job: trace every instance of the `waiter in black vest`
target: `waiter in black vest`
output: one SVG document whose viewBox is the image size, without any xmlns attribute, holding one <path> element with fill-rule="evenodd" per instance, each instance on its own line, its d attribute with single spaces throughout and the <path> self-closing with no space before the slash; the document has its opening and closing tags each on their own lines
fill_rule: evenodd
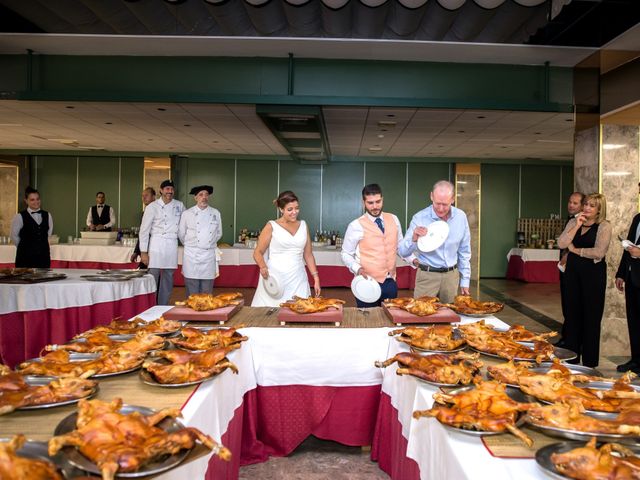
<svg viewBox="0 0 640 480">
<path fill-rule="evenodd" d="M 11 226 L 11 238 L 17 249 L 15 263 L 16 268 L 50 268 L 50 251 L 48 239 L 53 230 L 53 220 L 51 214 L 40 209 L 41 201 L 39 191 L 27 186 L 24 198 L 27 208 L 14 216 Z"/>
<path fill-rule="evenodd" d="M 106 196 L 104 192 L 97 192 L 96 197 L 96 205 L 90 207 L 87 217 L 86 224 L 90 231 L 111 231 L 115 224 L 116 220 L 114 209 L 105 203 Z"/>
<path fill-rule="evenodd" d="M 617 289 L 625 294 L 627 320 L 630 343 L 631 357 L 630 361 L 616 367 L 619 372 L 625 372 L 631 370 L 636 374 L 640 374 L 640 246 L 640 214 L 636 214 L 633 219 L 628 233 L 626 245 L 616 274 L 615 285 Z M 638 186 L 640 195 L 640 182 Z"/>
</svg>

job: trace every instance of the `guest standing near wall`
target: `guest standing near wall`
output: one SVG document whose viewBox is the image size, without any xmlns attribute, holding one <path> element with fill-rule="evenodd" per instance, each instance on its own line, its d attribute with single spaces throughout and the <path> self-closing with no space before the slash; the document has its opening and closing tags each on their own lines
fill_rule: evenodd
<svg viewBox="0 0 640 480">
<path fill-rule="evenodd" d="M 567 257 L 569 252 L 566 249 L 561 251 L 560 261 L 559 262 L 558 267 L 560 271 L 560 284 L 561 306 L 564 320 L 562 328 L 561 336 L 556 345 L 560 347 L 564 347 L 565 327 L 567 314 L 565 286 L 565 277 L 564 272 L 566 268 Z M 582 205 L 585 195 L 580 192 L 573 192 L 568 199 L 567 208 L 567 218 L 564 226 L 566 227 L 569 221 L 582 211 Z"/>
<path fill-rule="evenodd" d="M 50 250 L 48 238 L 53 233 L 53 220 L 51 214 L 41 208 L 41 200 L 39 191 L 28 186 L 25 191 L 24 200 L 27 208 L 15 215 L 12 221 L 10 234 L 12 241 L 17 247 L 15 262 L 15 268 L 50 268 Z"/>
<path fill-rule="evenodd" d="M 611 225 L 606 219 L 606 200 L 604 195 L 595 193 L 585 196 L 582 212 L 569 222 L 559 238 L 559 248 L 567 248 L 569 252 L 565 272 L 565 288 L 567 315 L 565 319 L 564 340 L 566 348 L 576 352 L 579 357 L 573 363 L 579 363 L 581 358 L 584 366 L 594 367 L 598 366 L 601 322 L 604 309 L 606 282 L 606 264 L 605 257 L 609 247 L 612 229 Z"/>
<path fill-rule="evenodd" d="M 148 205 L 144 213 L 139 233 L 141 256 L 141 262 L 149 266 L 149 272 L 155 277 L 157 288 L 157 303 L 161 305 L 168 305 L 173 287 L 173 276 L 178 264 L 178 226 L 184 207 L 183 203 L 174 199 L 174 183 L 170 180 L 166 180 L 161 183 L 161 198 Z"/>
<path fill-rule="evenodd" d="M 151 187 L 146 187 L 142 193 L 142 197 L 143 207 L 146 208 L 150 203 L 154 202 L 156 198 L 156 194 L 155 190 Z M 130 262 L 136 262 L 140 257 L 140 242 L 139 237 L 130 258 Z M 139 262 L 138 267 L 140 269 L 145 269 L 149 266 L 143 263 L 144 262 Z M 140 222 L 144 213 L 144 209 L 140 216 Z"/>
<path fill-rule="evenodd" d="M 178 232 L 178 236 L 184 247 L 182 272 L 185 279 L 186 295 L 201 293 L 212 293 L 216 269 L 216 254 L 217 242 L 222 236 L 222 226 L 220 212 L 209 205 L 209 197 L 213 191 L 213 186 L 203 185 L 191 189 L 190 194 L 195 196 L 196 205 L 184 211 L 181 217 Z"/>
<path fill-rule="evenodd" d="M 616 275 L 615 283 L 618 290 L 625 293 L 626 312 L 630 343 L 631 355 L 631 360 L 617 367 L 618 372 L 625 372 L 631 370 L 640 375 L 640 247 L 637 246 L 640 242 L 640 214 L 636 214 L 633 219 L 627 236 L 627 240 L 636 246 L 628 246 L 623 253 Z"/>
</svg>

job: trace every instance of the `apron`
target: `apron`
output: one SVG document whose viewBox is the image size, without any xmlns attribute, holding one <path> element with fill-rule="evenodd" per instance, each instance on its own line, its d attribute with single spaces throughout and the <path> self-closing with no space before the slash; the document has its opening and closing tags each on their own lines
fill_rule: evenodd
<svg viewBox="0 0 640 480">
<path fill-rule="evenodd" d="M 201 228 L 196 229 L 197 245 L 184 245 L 182 272 L 184 277 L 188 278 L 206 280 L 215 278 L 216 266 L 216 246 L 213 240 L 213 234 L 218 228 L 217 222 L 213 210 L 207 210 L 197 214 Z"/>
<path fill-rule="evenodd" d="M 148 252 L 149 256 L 149 268 L 168 269 L 176 269 L 178 264 L 178 242 L 176 238 L 167 238 L 157 235 L 152 235 L 149 244 Z"/>
</svg>

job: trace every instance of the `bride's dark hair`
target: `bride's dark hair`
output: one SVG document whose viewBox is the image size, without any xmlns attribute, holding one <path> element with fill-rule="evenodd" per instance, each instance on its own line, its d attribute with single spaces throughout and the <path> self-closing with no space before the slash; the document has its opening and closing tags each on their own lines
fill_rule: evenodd
<svg viewBox="0 0 640 480">
<path fill-rule="evenodd" d="M 280 193 L 274 201 L 278 208 L 283 209 L 288 203 L 295 202 L 299 201 L 297 197 L 294 192 L 288 190 Z"/>
</svg>

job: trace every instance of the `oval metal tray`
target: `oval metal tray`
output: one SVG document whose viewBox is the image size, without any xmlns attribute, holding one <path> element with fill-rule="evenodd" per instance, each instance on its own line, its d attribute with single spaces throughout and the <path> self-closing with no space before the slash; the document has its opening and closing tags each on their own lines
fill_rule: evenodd
<svg viewBox="0 0 640 480">
<path fill-rule="evenodd" d="M 179 388 L 197 385 L 212 380 L 220 374 L 215 374 L 209 377 L 202 379 L 194 381 L 182 383 L 172 384 L 167 384 L 158 382 L 153 376 L 150 372 L 143 368 L 140 372 L 140 377 L 143 383 L 152 386 L 168 388 Z"/>
<path fill-rule="evenodd" d="M 78 403 L 81 398 L 88 399 L 95 397 L 99 390 L 99 386 L 97 383 L 88 395 L 81 397 L 55 402 L 42 404 L 23 406 L 16 409 L 17 410 L 34 410 L 51 408 Z M 24 375 L 24 379 L 26 383 L 32 386 L 46 386 L 58 377 L 48 376 L 42 376 Z"/>
</svg>

